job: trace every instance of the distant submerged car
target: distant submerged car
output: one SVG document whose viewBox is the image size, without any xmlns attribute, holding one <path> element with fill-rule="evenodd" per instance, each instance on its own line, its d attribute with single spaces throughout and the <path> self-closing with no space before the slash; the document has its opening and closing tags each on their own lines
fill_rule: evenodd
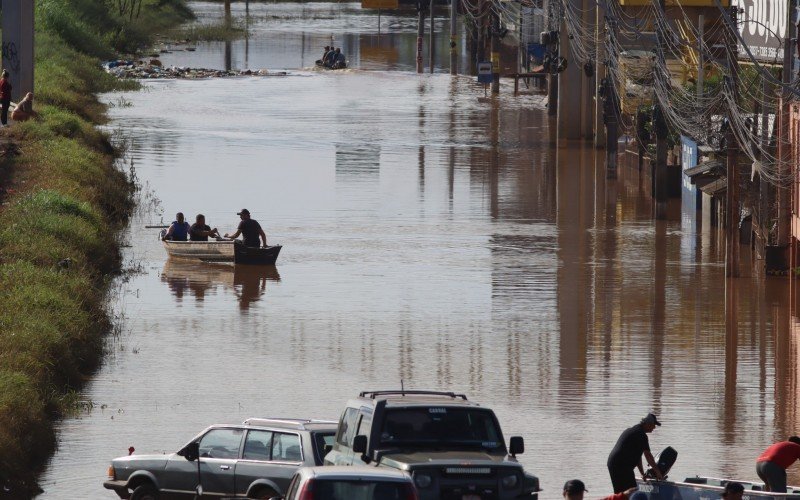
<svg viewBox="0 0 800 500">
<path fill-rule="evenodd" d="M 322 465 L 325 454 L 331 449 L 336 428 L 336 422 L 319 420 L 251 418 L 238 425 L 214 425 L 204 430 L 178 451 L 168 455 L 132 455 L 113 459 L 104 487 L 114 491 L 122 498 L 137 500 L 192 496 L 198 493 L 212 497 L 259 498 L 270 498 L 284 494 L 296 470 L 304 466 Z"/>
</svg>

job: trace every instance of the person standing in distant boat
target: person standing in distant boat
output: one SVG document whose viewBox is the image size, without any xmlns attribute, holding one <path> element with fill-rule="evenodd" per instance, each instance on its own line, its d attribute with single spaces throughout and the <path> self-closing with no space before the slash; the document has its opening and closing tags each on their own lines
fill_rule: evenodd
<svg viewBox="0 0 800 500">
<path fill-rule="evenodd" d="M 790 436 L 788 440 L 776 443 L 771 446 L 762 453 L 757 460 L 757 465 L 756 470 L 758 475 L 765 484 L 767 491 L 777 493 L 785 493 L 787 490 L 787 477 L 786 470 L 796 461 L 800 459 L 800 437 L 796 436 Z"/>
<path fill-rule="evenodd" d="M 189 223 L 185 221 L 184 215 L 181 211 L 176 214 L 176 220 L 171 223 L 171 224 L 162 238 L 162 240 L 181 241 L 187 241 L 189 235 L 190 227 Z"/>
<path fill-rule="evenodd" d="M 220 237 L 218 230 L 207 225 L 206 226 L 205 217 L 202 213 L 196 216 L 196 222 L 190 227 L 189 236 L 191 241 L 209 241 L 209 236 Z"/>
<path fill-rule="evenodd" d="M 335 48 L 335 54 L 333 58 L 332 69 L 338 69 L 346 67 L 346 59 L 340 48 Z"/>
<path fill-rule="evenodd" d="M 607 464 L 613 487 L 615 493 L 622 493 L 631 488 L 637 487 L 635 475 L 633 469 L 638 468 L 643 478 L 645 473 L 642 463 L 642 455 L 644 455 L 648 463 L 653 470 L 657 479 L 663 480 L 663 476 L 656 463 L 650 450 L 649 441 L 647 434 L 653 432 L 656 426 L 661 425 L 654 414 L 650 413 L 638 424 L 625 430 L 621 435 L 608 457 Z"/>
<path fill-rule="evenodd" d="M 243 209 L 236 214 L 240 216 L 241 221 L 235 233 L 230 235 L 226 233 L 224 236 L 227 238 L 235 239 L 242 235 L 242 242 L 245 246 L 258 248 L 260 246 L 259 239 L 263 240 L 263 246 L 267 247 L 267 240 L 266 235 L 259 223 L 250 217 L 250 213 L 248 209 Z"/>
<path fill-rule="evenodd" d="M 7 126 L 8 114 L 10 108 L 12 87 L 9 81 L 9 74 L 7 70 L 3 70 L 0 76 L 0 123 L 3 127 Z"/>
</svg>

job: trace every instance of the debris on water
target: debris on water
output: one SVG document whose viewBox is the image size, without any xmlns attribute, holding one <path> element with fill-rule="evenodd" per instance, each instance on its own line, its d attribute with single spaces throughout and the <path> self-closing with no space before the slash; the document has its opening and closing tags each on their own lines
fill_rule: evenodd
<svg viewBox="0 0 800 500">
<path fill-rule="evenodd" d="M 175 67 L 164 67 L 159 59 L 154 58 L 146 62 L 144 61 L 122 60 L 106 61 L 102 65 L 106 72 L 118 78 L 137 79 L 198 79 L 240 76 L 285 76 L 290 73 L 283 71 L 269 71 L 265 69 L 253 70 L 221 70 L 201 68 Z"/>
</svg>

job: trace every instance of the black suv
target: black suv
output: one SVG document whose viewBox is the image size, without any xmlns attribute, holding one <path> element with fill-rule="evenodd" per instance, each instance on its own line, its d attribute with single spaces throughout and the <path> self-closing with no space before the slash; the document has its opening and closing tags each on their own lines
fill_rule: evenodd
<svg viewBox="0 0 800 500">
<path fill-rule="evenodd" d="M 391 391 L 362 392 L 357 399 L 350 400 L 339 422 L 333 449 L 325 457 L 325 465 L 355 465 L 370 464 L 398 469 L 411 473 L 421 499 L 464 500 L 491 499 L 538 498 L 539 479 L 526 473 L 514 457 L 525 449 L 522 437 L 512 437 L 507 450 L 497 418 L 491 410 L 469 401 L 465 395 L 445 392 L 399 390 Z"/>
</svg>

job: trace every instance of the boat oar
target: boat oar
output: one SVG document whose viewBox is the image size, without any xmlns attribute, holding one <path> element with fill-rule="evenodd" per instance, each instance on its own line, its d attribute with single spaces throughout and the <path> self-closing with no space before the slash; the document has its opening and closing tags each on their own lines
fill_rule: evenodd
<svg viewBox="0 0 800 500">
<path fill-rule="evenodd" d="M 150 229 L 156 228 L 159 229 L 165 229 L 169 228 L 169 225 L 145 225 L 145 228 Z"/>
</svg>

